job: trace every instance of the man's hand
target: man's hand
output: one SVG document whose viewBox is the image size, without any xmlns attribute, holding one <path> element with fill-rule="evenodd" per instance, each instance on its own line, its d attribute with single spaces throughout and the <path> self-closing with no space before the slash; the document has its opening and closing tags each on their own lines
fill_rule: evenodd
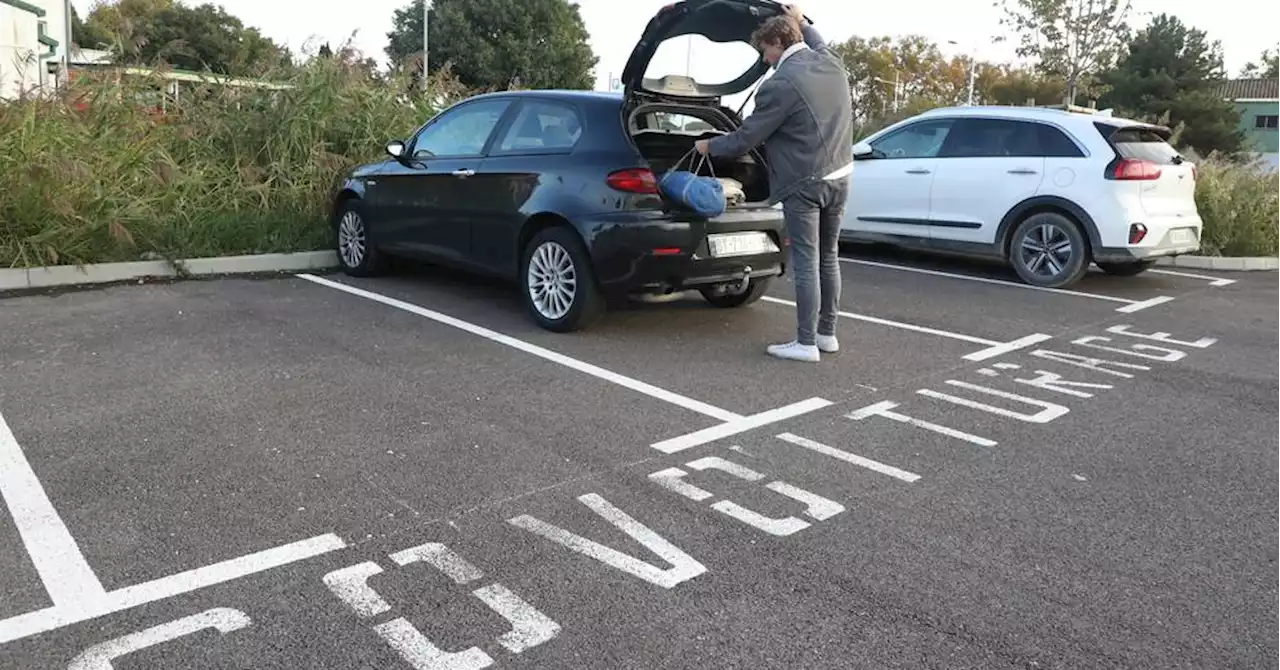
<svg viewBox="0 0 1280 670">
<path fill-rule="evenodd" d="M 699 154 L 703 155 L 707 155 L 709 152 L 709 148 L 710 140 L 697 140 L 695 143 L 695 148 Z"/>
<path fill-rule="evenodd" d="M 789 4 L 784 6 L 786 15 L 791 18 L 799 24 L 803 24 L 804 20 L 804 15 L 802 10 L 798 4 Z"/>
</svg>

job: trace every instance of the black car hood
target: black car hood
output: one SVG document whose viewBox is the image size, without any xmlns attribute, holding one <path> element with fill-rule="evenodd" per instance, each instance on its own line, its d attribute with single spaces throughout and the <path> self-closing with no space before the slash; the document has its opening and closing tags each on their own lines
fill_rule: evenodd
<svg viewBox="0 0 1280 670">
<path fill-rule="evenodd" d="M 701 84 L 686 77 L 672 76 L 656 79 L 646 79 L 644 75 L 659 45 L 667 40 L 684 35 L 699 35 L 713 42 L 723 43 L 739 41 L 749 43 L 752 32 L 767 19 L 785 13 L 782 4 L 773 0 L 684 0 L 664 7 L 650 20 L 623 70 L 621 81 L 626 92 L 645 91 L 666 96 L 698 98 L 716 98 L 736 94 L 749 88 L 768 72 L 770 66 L 759 55 L 740 76 L 729 82 L 718 84 Z"/>
</svg>

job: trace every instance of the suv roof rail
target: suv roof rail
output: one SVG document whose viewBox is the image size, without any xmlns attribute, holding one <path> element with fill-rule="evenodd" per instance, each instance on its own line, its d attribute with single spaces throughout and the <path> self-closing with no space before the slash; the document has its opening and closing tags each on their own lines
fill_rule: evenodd
<svg viewBox="0 0 1280 670">
<path fill-rule="evenodd" d="M 1039 108 L 1059 110 L 1074 113 L 1078 113 L 1109 117 L 1113 116 L 1114 109 L 1110 108 L 1100 110 L 1093 106 L 1088 107 L 1071 104 L 1064 104 L 1060 103 L 1049 105 L 1039 105 Z"/>
</svg>

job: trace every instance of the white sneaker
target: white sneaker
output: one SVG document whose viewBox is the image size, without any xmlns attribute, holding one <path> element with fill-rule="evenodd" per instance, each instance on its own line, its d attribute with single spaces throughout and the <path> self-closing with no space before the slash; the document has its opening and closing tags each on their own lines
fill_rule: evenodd
<svg viewBox="0 0 1280 670">
<path fill-rule="evenodd" d="M 783 344 L 772 345 L 767 348 L 767 353 L 772 356 L 783 359 L 807 362 L 817 362 L 821 359 L 818 347 L 814 345 L 802 345 L 795 341 Z"/>
<path fill-rule="evenodd" d="M 834 353 L 839 351 L 839 342 L 835 335 L 822 335 L 820 334 L 816 336 L 816 345 L 821 352 L 828 353 Z"/>
</svg>

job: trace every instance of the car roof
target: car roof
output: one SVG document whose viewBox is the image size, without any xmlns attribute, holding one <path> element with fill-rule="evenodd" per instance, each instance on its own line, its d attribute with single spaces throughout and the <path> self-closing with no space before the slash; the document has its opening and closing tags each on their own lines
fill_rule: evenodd
<svg viewBox="0 0 1280 670">
<path fill-rule="evenodd" d="M 1062 109 L 1042 107 L 1012 106 L 991 105 L 989 106 L 957 106 L 931 109 L 920 114 L 915 118 L 926 118 L 938 116 L 955 117 L 978 117 L 1038 120 L 1062 123 L 1087 122 L 1101 122 L 1116 126 L 1150 125 L 1142 122 L 1100 113 L 1087 113 Z"/>
</svg>

